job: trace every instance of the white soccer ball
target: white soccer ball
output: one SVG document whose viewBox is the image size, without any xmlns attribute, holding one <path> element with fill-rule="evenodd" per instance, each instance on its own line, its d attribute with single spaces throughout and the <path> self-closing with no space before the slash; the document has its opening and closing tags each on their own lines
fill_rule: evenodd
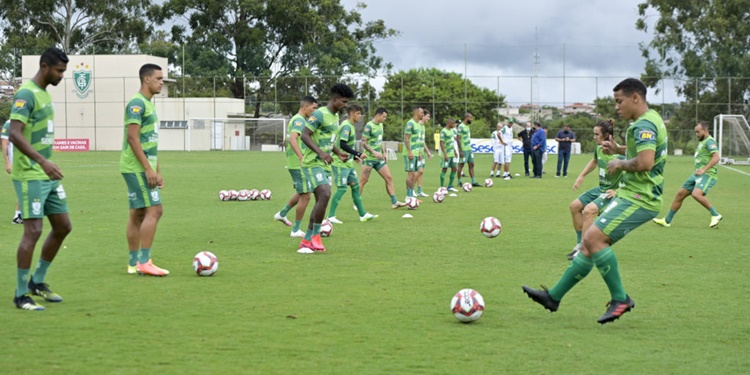
<svg viewBox="0 0 750 375">
<path fill-rule="evenodd" d="M 218 196 L 221 201 L 226 201 L 230 200 L 230 195 L 229 191 L 225 190 L 221 190 L 218 195 Z"/>
<path fill-rule="evenodd" d="M 239 192 L 236 190 L 229 190 L 229 200 L 237 200 L 238 196 L 239 196 Z"/>
<path fill-rule="evenodd" d="M 502 227 L 501 223 L 497 218 L 493 217 L 488 217 L 482 220 L 480 227 L 480 230 L 483 235 L 488 238 L 493 238 L 498 236 L 502 232 Z"/>
<path fill-rule="evenodd" d="M 272 193 L 271 191 L 267 189 L 264 189 L 259 192 L 259 195 L 262 200 L 270 200 L 272 195 Z"/>
<path fill-rule="evenodd" d="M 438 190 L 438 192 L 435 192 L 432 197 L 434 202 L 436 203 L 440 203 L 444 201 L 445 197 L 445 194 L 441 194 Z"/>
<path fill-rule="evenodd" d="M 406 207 L 410 210 L 414 210 L 418 208 L 419 206 L 419 202 L 417 198 L 415 197 L 407 197 L 405 201 L 406 205 Z"/>
<path fill-rule="evenodd" d="M 201 251 L 195 255 L 193 262 L 193 267 L 195 272 L 200 276 L 211 276 L 217 272 L 219 264 L 217 257 L 212 253 L 208 251 Z"/>
<path fill-rule="evenodd" d="M 471 192 L 473 188 L 472 184 L 467 182 L 462 185 L 462 189 L 466 192 Z"/>
<path fill-rule="evenodd" d="M 482 315 L 485 308 L 485 304 L 482 296 L 477 291 L 467 288 L 459 291 L 454 295 L 451 301 L 451 311 L 458 320 L 464 323 L 469 323 L 478 320 Z"/>
<path fill-rule="evenodd" d="M 258 190 L 256 189 L 251 189 L 249 192 L 249 199 L 252 200 L 258 200 L 260 195 Z"/>
<path fill-rule="evenodd" d="M 238 191 L 237 201 L 246 201 L 250 199 L 249 195 L 250 191 L 245 189 Z"/>
<path fill-rule="evenodd" d="M 488 178 L 484 181 L 485 188 L 486 187 L 490 187 L 494 185 L 494 181 L 492 179 Z"/>
<path fill-rule="evenodd" d="M 324 219 L 322 223 L 321 222 L 320 235 L 323 237 L 330 237 L 332 233 L 333 228 L 333 224 L 327 219 Z"/>
<path fill-rule="evenodd" d="M 439 193 L 443 195 L 447 195 L 448 193 L 448 189 L 444 187 L 440 187 L 437 191 Z"/>
</svg>

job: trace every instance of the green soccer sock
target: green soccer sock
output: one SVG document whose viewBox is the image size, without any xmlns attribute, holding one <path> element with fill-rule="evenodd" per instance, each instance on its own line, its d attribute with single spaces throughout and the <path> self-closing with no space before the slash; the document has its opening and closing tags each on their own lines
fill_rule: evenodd
<svg viewBox="0 0 750 375">
<path fill-rule="evenodd" d="M 665 218 L 666 223 L 670 224 L 674 217 L 676 213 L 677 212 L 670 209 L 666 217 Z"/>
<path fill-rule="evenodd" d="M 333 199 L 332 197 L 331 201 L 328 218 L 329 217 L 334 217 L 336 213 L 337 208 L 342 198 L 346 192 L 346 188 L 345 187 L 343 188 L 338 188 L 334 194 Z"/>
<path fill-rule="evenodd" d="M 599 272 L 607 285 L 610 292 L 612 300 L 624 301 L 626 296 L 620 275 L 617 259 L 611 247 L 607 247 L 602 250 L 593 254 L 593 260 Z"/>
<path fill-rule="evenodd" d="M 292 230 L 294 232 L 299 231 L 301 227 L 301 220 L 295 220 L 294 223 Z"/>
<path fill-rule="evenodd" d="M 23 269 L 17 268 L 17 285 L 15 297 L 19 297 L 25 294 L 29 293 L 28 284 L 29 279 L 30 269 Z"/>
<path fill-rule="evenodd" d="M 710 212 L 712 216 L 718 216 L 720 215 L 712 205 L 709 209 Z"/>
<path fill-rule="evenodd" d="M 591 258 L 587 257 L 582 253 L 580 253 L 570 262 L 569 266 L 563 274 L 560 279 L 549 291 L 550 296 L 557 301 L 560 301 L 567 292 L 571 289 L 580 281 L 585 278 L 594 267 L 594 263 Z"/>
<path fill-rule="evenodd" d="M 313 236 L 318 235 L 320 234 L 321 224 L 319 223 L 315 223 L 314 225 L 313 223 L 313 227 L 312 234 Z"/>
<path fill-rule="evenodd" d="M 454 185 L 454 181 L 456 176 L 456 172 L 451 172 L 449 178 L 449 187 L 453 187 Z"/>
<path fill-rule="evenodd" d="M 291 210 L 292 206 L 291 208 L 288 204 L 286 204 L 283 209 L 279 212 L 282 217 L 287 215 L 287 213 Z"/>
<path fill-rule="evenodd" d="M 358 184 L 354 186 L 352 186 L 352 195 L 354 203 L 357 208 L 360 217 L 364 216 L 366 214 L 366 210 L 364 209 L 361 197 L 359 190 L 359 186 Z"/>
<path fill-rule="evenodd" d="M 582 231 L 578 230 L 574 232 L 576 232 L 577 242 L 575 243 L 580 244 L 582 240 Z"/>
<path fill-rule="evenodd" d="M 406 191 L 406 196 L 408 197 L 412 197 L 414 196 L 414 192 L 413 188 L 407 188 Z"/>
<path fill-rule="evenodd" d="M 476 181 L 474 177 L 471 178 L 472 184 L 476 184 Z"/>
<path fill-rule="evenodd" d="M 139 252 L 138 250 L 129 250 L 129 266 L 134 267 L 137 265 Z"/>
<path fill-rule="evenodd" d="M 394 195 L 390 195 L 391 202 L 392 204 L 396 204 L 398 201 L 396 196 Z"/>
<path fill-rule="evenodd" d="M 148 262 L 151 258 L 151 249 L 149 248 L 141 248 L 139 254 L 139 259 L 138 261 L 142 264 L 144 264 Z"/>
<path fill-rule="evenodd" d="M 306 231 L 305 236 L 306 237 L 304 237 L 306 241 L 310 241 L 313 235 L 313 230 L 308 228 Z M 319 223 L 318 226 L 320 226 Z"/>
<path fill-rule="evenodd" d="M 48 270 L 51 263 L 40 258 L 38 262 L 37 266 L 32 276 L 35 284 L 43 283 L 46 277 L 47 270 Z"/>
<path fill-rule="evenodd" d="M 445 187 L 445 181 L 446 171 L 444 171 L 440 173 L 440 187 Z"/>
<path fill-rule="evenodd" d="M 423 193 L 422 186 L 418 186 L 417 189 L 417 195 L 421 195 Z"/>
</svg>

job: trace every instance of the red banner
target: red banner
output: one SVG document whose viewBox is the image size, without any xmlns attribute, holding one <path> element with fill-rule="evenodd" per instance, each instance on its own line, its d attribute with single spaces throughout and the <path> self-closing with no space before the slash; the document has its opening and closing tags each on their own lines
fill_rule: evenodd
<svg viewBox="0 0 750 375">
<path fill-rule="evenodd" d="M 53 151 L 70 152 L 76 152 L 89 151 L 89 139 L 55 139 L 53 146 Z"/>
</svg>

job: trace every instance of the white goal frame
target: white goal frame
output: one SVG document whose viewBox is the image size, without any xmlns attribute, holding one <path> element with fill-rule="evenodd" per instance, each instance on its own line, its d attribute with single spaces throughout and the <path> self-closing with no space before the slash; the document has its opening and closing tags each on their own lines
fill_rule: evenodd
<svg viewBox="0 0 750 375">
<path fill-rule="evenodd" d="M 741 144 L 745 149 L 750 150 L 750 125 L 744 115 L 720 114 L 713 118 L 713 133 L 718 145 L 718 150 L 720 157 L 720 164 L 727 164 L 750 165 L 750 155 L 745 159 L 738 159 L 727 157 L 725 152 L 730 150 L 723 150 L 724 142 L 724 133 L 725 123 L 733 127 L 734 132 L 737 136 L 726 141 L 733 142 L 739 145 Z M 737 156 L 730 154 L 728 156 Z"/>
</svg>

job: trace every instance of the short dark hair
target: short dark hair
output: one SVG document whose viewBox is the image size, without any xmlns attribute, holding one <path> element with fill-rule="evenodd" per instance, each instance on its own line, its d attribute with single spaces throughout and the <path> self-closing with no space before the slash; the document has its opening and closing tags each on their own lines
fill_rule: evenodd
<svg viewBox="0 0 750 375">
<path fill-rule="evenodd" d="M 347 110 L 347 113 L 357 112 L 358 110 L 360 113 L 364 110 L 363 109 L 360 105 L 354 104 L 350 104 Z"/>
<path fill-rule="evenodd" d="M 609 119 L 607 120 L 599 120 L 595 125 L 595 127 L 600 127 L 601 131 L 604 135 L 613 135 L 614 129 L 614 121 L 613 119 Z"/>
<path fill-rule="evenodd" d="M 55 47 L 49 47 L 44 51 L 40 57 L 40 65 L 45 64 L 49 66 L 55 65 L 62 62 L 68 64 L 69 60 L 65 52 Z"/>
<path fill-rule="evenodd" d="M 623 94 L 627 96 L 637 93 L 646 101 L 647 89 L 645 85 L 642 81 L 634 78 L 627 78 L 619 83 L 613 88 L 613 92 L 622 91 Z"/>
<path fill-rule="evenodd" d="M 430 113 L 429 111 L 423 108 L 424 112 L 424 115 L 429 115 Z"/>
<path fill-rule="evenodd" d="M 533 125 L 538 127 L 542 127 L 541 123 L 537 121 L 535 121 L 534 120 Z"/>
<path fill-rule="evenodd" d="M 318 103 L 316 99 L 312 96 L 306 96 L 300 99 L 300 106 L 308 105 L 311 104 Z"/>
<path fill-rule="evenodd" d="M 472 113 L 468 112 L 467 112 L 463 115 L 463 119 L 465 119 L 469 117 L 469 116 L 473 116 Z"/>
<path fill-rule="evenodd" d="M 701 126 L 703 130 L 708 131 L 710 126 L 708 122 L 704 121 L 699 121 L 697 124 L 697 126 Z"/>
<path fill-rule="evenodd" d="M 353 99 L 354 94 L 351 88 L 347 85 L 342 83 L 338 83 L 338 84 L 333 85 L 330 91 L 332 95 L 332 98 L 342 97 L 351 99 L 352 97 Z"/>
<path fill-rule="evenodd" d="M 141 83 L 143 82 L 145 78 L 150 76 L 152 75 L 154 71 L 161 71 L 162 69 L 161 67 L 155 64 L 149 63 L 147 63 L 142 66 L 139 70 L 139 78 Z"/>
<path fill-rule="evenodd" d="M 419 111 L 417 110 L 424 109 L 421 106 L 414 106 L 413 109 L 413 113 Z"/>
<path fill-rule="evenodd" d="M 455 120 L 452 118 L 447 118 L 446 121 L 446 125 L 451 123 L 455 123 Z"/>
<path fill-rule="evenodd" d="M 548 126 L 547 125 L 543 125 L 542 128 L 546 130 L 547 128 L 548 130 Z"/>
<path fill-rule="evenodd" d="M 375 115 L 379 115 L 383 113 L 388 113 L 386 109 L 384 107 L 380 107 L 376 109 L 375 114 Z"/>
</svg>

